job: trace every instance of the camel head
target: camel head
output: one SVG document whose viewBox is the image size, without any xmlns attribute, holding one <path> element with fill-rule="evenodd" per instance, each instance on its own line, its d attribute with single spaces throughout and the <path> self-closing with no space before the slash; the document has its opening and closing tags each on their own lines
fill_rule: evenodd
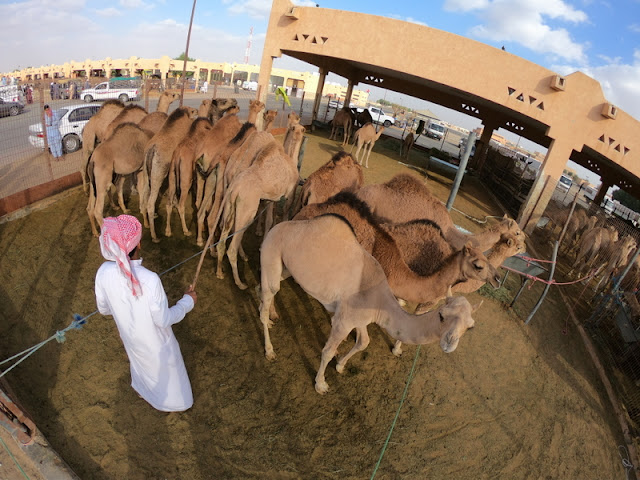
<svg viewBox="0 0 640 480">
<path fill-rule="evenodd" d="M 449 287 L 445 303 L 438 311 L 440 319 L 440 346 L 445 353 L 452 353 L 457 347 L 460 339 L 467 330 L 474 327 L 475 322 L 471 314 L 481 306 L 481 302 L 473 308 L 465 296 L 451 296 L 451 287 Z"/>
<path fill-rule="evenodd" d="M 182 107 L 186 109 L 188 116 L 190 119 L 194 120 L 197 118 L 198 118 L 199 111 L 196 109 L 192 107 Z"/>
<path fill-rule="evenodd" d="M 277 115 L 277 110 L 266 110 L 263 114 L 263 119 L 266 125 L 272 123 L 275 119 Z"/>
<path fill-rule="evenodd" d="M 239 106 L 235 105 L 237 106 L 232 107 L 227 110 L 226 111 L 224 115 L 226 116 L 229 115 L 236 115 L 240 110 Z"/>
<path fill-rule="evenodd" d="M 199 117 L 207 117 L 209 111 L 211 107 L 212 100 L 210 99 L 206 99 L 202 101 L 198 111 Z"/>
<path fill-rule="evenodd" d="M 522 236 L 524 239 L 525 235 L 522 231 L 516 221 L 510 218 L 505 214 L 502 219 L 499 225 L 499 229 L 500 233 L 511 233 L 517 236 Z"/>
<path fill-rule="evenodd" d="M 500 284 L 500 275 L 497 270 L 488 260 L 480 249 L 473 247 L 469 241 L 458 254 L 460 265 L 460 275 L 463 280 L 478 280 L 489 283 L 495 288 L 499 288 Z"/>
<path fill-rule="evenodd" d="M 290 127 L 299 124 L 300 120 L 300 117 L 293 111 L 288 114 L 288 121 L 287 126 Z"/>
<path fill-rule="evenodd" d="M 237 106 L 237 100 L 233 98 L 218 98 L 216 99 L 212 99 L 211 102 L 208 117 L 213 121 L 222 117 L 226 111 L 232 108 Z"/>
<path fill-rule="evenodd" d="M 256 113 L 256 114 L 263 110 L 265 108 L 265 104 L 262 102 L 258 100 L 250 100 L 249 103 L 249 110 Z"/>
<path fill-rule="evenodd" d="M 518 254 L 525 253 L 526 249 L 525 236 L 508 232 L 502 234 L 500 239 L 498 243 L 495 248 L 501 246 L 508 252 L 508 256 L 513 256 Z"/>
</svg>

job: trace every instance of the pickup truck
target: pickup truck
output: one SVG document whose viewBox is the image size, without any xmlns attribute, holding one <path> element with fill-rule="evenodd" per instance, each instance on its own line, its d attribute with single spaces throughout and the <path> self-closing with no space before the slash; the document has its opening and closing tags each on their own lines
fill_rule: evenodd
<svg viewBox="0 0 640 480">
<path fill-rule="evenodd" d="M 445 134 L 446 127 L 441 122 L 430 120 L 428 124 L 425 132 L 428 137 L 438 140 L 442 140 Z"/>
<path fill-rule="evenodd" d="M 378 123 L 388 127 L 395 124 L 395 118 L 387 114 L 381 109 L 377 107 L 373 106 L 369 106 L 367 109 L 371 115 L 374 123 Z M 357 111 L 361 113 L 364 109 L 359 108 Z"/>
<path fill-rule="evenodd" d="M 104 82 L 97 85 L 93 88 L 85 89 L 80 94 L 81 99 L 88 103 L 89 103 L 95 100 L 99 100 L 118 99 L 124 103 L 130 100 L 136 100 L 139 96 L 139 92 L 138 88 L 121 88 L 116 84 L 109 82 Z"/>
</svg>

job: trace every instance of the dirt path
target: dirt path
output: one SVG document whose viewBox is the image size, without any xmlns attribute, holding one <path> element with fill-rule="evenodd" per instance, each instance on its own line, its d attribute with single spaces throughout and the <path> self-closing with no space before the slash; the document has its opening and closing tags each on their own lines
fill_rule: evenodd
<svg viewBox="0 0 640 480">
<path fill-rule="evenodd" d="M 549 298 L 528 327 L 516 313 L 528 312 L 540 294 L 538 287 L 525 291 L 512 311 L 497 299 L 487 297 L 475 316 L 477 326 L 463 337 L 456 352 L 446 355 L 437 346 L 407 347 L 399 360 L 390 353 L 391 339 L 376 326 L 370 326 L 371 345 L 352 359 L 344 375 L 337 374 L 332 361 L 327 371 L 330 393 L 319 397 L 312 384 L 329 328 L 329 314 L 294 283 L 287 281 L 275 300 L 282 317 L 272 329 L 272 339 L 278 358 L 274 363 L 265 362 L 256 294 L 259 240 L 250 229 L 243 242 L 251 260 L 240 269 L 250 288 L 243 292 L 236 289 L 226 262 L 224 280 L 215 279 L 213 259 L 207 258 L 198 285 L 199 303 L 184 321 L 174 327 L 193 386 L 195 407 L 178 415 L 156 412 L 131 390 L 128 362 L 112 319 L 94 315 L 83 330 L 68 333 L 66 344 L 50 343 L 7 377 L 49 441 L 82 479 L 208 479 L 212 478 L 301 479 L 359 479 L 371 477 L 395 416 L 415 360 L 415 372 L 376 476 L 380 479 L 454 478 L 459 479 L 598 479 L 625 478 L 617 447 L 623 441 L 607 398 L 578 335 L 571 326 L 565 335 L 566 310 L 556 294 Z M 97 242 L 90 234 L 83 193 L 79 187 L 46 208 L 0 226 L 0 357 L 5 358 L 38 342 L 70 323 L 73 313 L 88 314 L 94 311 L 93 278 L 102 260 Z M 153 245 L 146 230 L 142 241 L 144 264 L 159 273 L 198 252 L 194 237 L 184 238 L 174 216 L 174 236 Z M 468 177 L 454 207 L 476 217 L 502 214 L 480 184 Z M 384 181 L 400 171 L 417 173 L 397 163 L 397 142 L 386 141 L 375 146 L 384 154 L 372 153 L 366 183 Z M 303 178 L 329 159 L 338 147 L 322 133 L 310 136 L 302 172 Z M 175 301 L 194 275 L 197 258 L 162 277 L 171 303 Z M 441 199 L 446 200 L 452 179 L 434 174 L 428 184 Z M 509 302 L 520 282 L 511 276 L 502 292 Z M 455 213 L 454 221 L 475 232 L 479 225 Z M 164 225 L 164 208 L 159 208 L 158 226 Z M 484 297 L 473 293 L 467 297 L 475 304 Z M 421 155 L 413 151 L 412 162 L 422 162 Z M 350 349 L 351 337 L 339 351 Z"/>
</svg>

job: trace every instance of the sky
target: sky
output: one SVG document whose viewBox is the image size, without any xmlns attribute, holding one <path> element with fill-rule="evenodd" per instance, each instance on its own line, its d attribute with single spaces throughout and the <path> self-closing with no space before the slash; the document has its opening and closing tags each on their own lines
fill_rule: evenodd
<svg viewBox="0 0 640 480">
<path fill-rule="evenodd" d="M 295 0 L 296 4 L 346 10 L 404 20 L 457 34 L 499 48 L 504 46 L 507 51 L 563 75 L 579 70 L 599 81 L 608 101 L 640 120 L 640 0 L 427 0 L 423 2 L 366 0 Z M 113 0 L 109 2 L 85 0 L 0 0 L 0 16 L 3 20 L 0 38 L 0 73 L 20 68 L 63 63 L 73 60 L 138 57 L 155 58 L 165 55 L 176 57 L 185 50 L 187 32 L 193 3 L 182 0 Z M 249 63 L 259 65 L 271 6 L 271 0 L 199 0 L 196 5 L 189 56 L 205 61 L 243 63 L 251 27 L 253 30 Z M 478 120 L 424 101 L 416 101 L 393 92 L 371 90 L 371 100 L 382 98 L 414 108 L 428 108 L 445 120 L 467 128 L 479 126 Z M 284 56 L 274 62 L 274 67 L 316 72 L 315 67 Z M 333 75 L 329 80 L 347 82 Z"/>
</svg>

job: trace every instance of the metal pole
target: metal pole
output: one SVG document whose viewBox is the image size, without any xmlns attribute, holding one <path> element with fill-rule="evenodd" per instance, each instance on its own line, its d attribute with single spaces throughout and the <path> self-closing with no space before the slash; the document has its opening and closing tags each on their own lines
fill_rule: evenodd
<svg viewBox="0 0 640 480">
<path fill-rule="evenodd" d="M 302 97 L 301 100 L 300 110 L 300 114 L 299 115 L 301 119 L 302 117 L 303 112 L 303 108 L 305 93 L 307 92 L 303 91 Z"/>
<path fill-rule="evenodd" d="M 531 312 L 524 323 L 528 325 L 542 303 L 547 294 L 554 276 L 556 264 L 557 255 L 560 242 L 556 241 L 554 247 L 550 272 L 548 282 L 541 296 Z"/>
<path fill-rule="evenodd" d="M 446 206 L 447 210 L 451 210 L 460 185 L 467 165 L 471 150 L 471 146 L 475 141 L 477 136 L 475 132 L 471 132 L 468 137 L 467 146 L 458 168 L 452 189 L 449 196 Z"/>
<path fill-rule="evenodd" d="M 196 5 L 196 0 L 194 0 L 193 3 L 190 21 L 187 38 L 186 46 L 184 56 L 182 79 L 181 89 L 180 102 L 179 106 L 183 107 L 184 91 L 186 79 L 186 70 L 188 55 L 192 26 Z"/>
</svg>

